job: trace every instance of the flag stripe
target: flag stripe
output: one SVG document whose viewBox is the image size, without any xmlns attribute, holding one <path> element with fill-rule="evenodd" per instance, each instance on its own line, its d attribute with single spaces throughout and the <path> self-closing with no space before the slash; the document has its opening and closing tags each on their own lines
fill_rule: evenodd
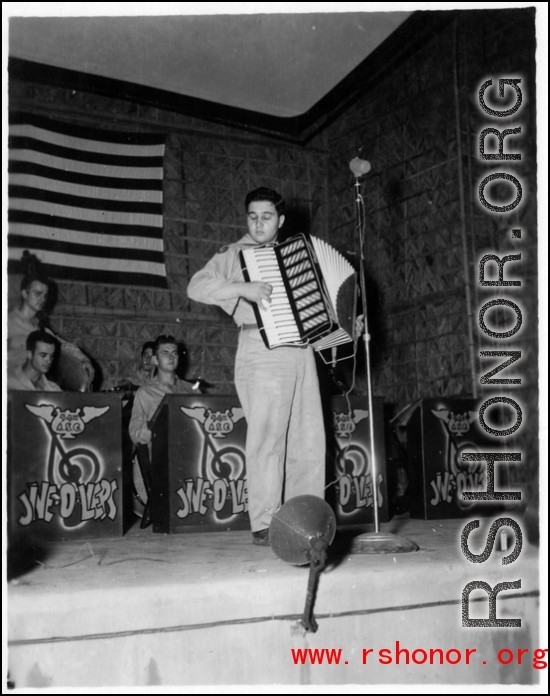
<svg viewBox="0 0 550 696">
<path fill-rule="evenodd" d="M 91 152 L 138 157 L 162 157 L 164 147 L 163 143 L 151 145 L 142 145 L 108 142 L 75 137 L 65 134 L 58 133 L 27 124 L 12 124 L 9 129 L 10 135 L 14 137 L 29 138 L 54 145 L 73 148 L 77 150 L 87 150 Z"/>
<path fill-rule="evenodd" d="M 131 201 L 162 204 L 162 191 L 132 190 L 117 188 L 103 188 L 99 186 L 88 186 L 28 174 L 15 174 L 10 171 L 8 181 L 10 186 L 19 186 L 38 189 L 42 191 L 49 191 L 74 195 L 78 195 L 96 200 L 100 196 L 107 200 L 126 201 Z"/>
<path fill-rule="evenodd" d="M 123 178 L 162 178 L 162 168 L 149 167 L 141 168 L 138 166 L 130 167 L 118 166 L 73 160 L 31 150 L 10 150 L 10 159 L 15 160 L 22 160 L 48 166 L 54 167 L 58 169 L 102 176 L 107 176 Z"/>
<path fill-rule="evenodd" d="M 100 266 L 106 268 L 111 261 L 118 259 L 149 262 L 160 265 L 164 262 L 162 252 L 114 247 L 106 247 L 102 245 L 101 249 L 105 252 L 105 257 L 98 255 L 98 245 L 79 244 L 49 239 L 33 238 L 25 236 L 10 235 L 8 246 L 12 247 L 34 249 L 36 248 L 57 253 L 86 257 L 86 264 L 90 265 L 95 257 Z"/>
<path fill-rule="evenodd" d="M 12 114 L 10 118 L 9 151 L 9 185 L 8 234 L 9 268 L 18 268 L 24 250 L 32 251 L 53 276 L 77 280 L 167 287 L 163 235 L 163 164 L 165 135 L 157 134 L 121 133 L 91 129 L 28 114 Z"/>
<path fill-rule="evenodd" d="M 8 185 L 8 195 L 14 199 L 24 199 L 47 202 L 61 206 L 67 206 L 75 208 L 83 208 L 128 213 L 137 212 L 157 216 L 162 220 L 162 204 L 148 203 L 137 201 L 123 201 L 108 199 L 99 200 L 93 197 L 77 196 L 69 194 L 50 191 L 32 187 Z"/>
<path fill-rule="evenodd" d="M 97 211 L 88 209 L 61 205 L 29 199 L 21 199 L 11 198 L 12 206 L 21 212 L 36 213 L 80 221 L 87 221 L 94 222 L 98 224 L 111 224 L 128 225 L 128 214 L 101 210 Z M 142 214 L 144 213 L 131 213 L 132 223 L 141 226 L 157 227 L 162 225 L 162 220 L 161 216 Z"/>
<path fill-rule="evenodd" d="M 163 274 L 156 275 L 148 267 L 146 272 L 133 271 L 135 262 L 113 270 L 106 270 L 102 267 L 92 268 L 87 264 L 78 269 L 77 278 L 74 269 L 78 267 L 73 261 L 73 257 L 65 257 L 61 259 L 65 265 L 58 265 L 58 255 L 52 255 L 55 263 L 50 263 L 50 257 L 49 252 L 42 252 L 42 270 L 45 275 L 62 279 L 91 283 L 120 284 L 120 278 L 123 277 L 125 285 L 143 286 L 161 288 L 166 288 L 166 279 Z M 10 250 L 10 256 L 8 260 L 8 273 L 19 274 L 24 273 L 19 259 L 22 253 L 23 249 Z M 11 252 L 13 250 L 13 258 Z"/>
<path fill-rule="evenodd" d="M 55 120 L 39 115 L 20 112 L 10 112 L 9 121 L 10 128 L 22 124 L 31 125 L 68 136 L 81 139 L 96 140 L 108 143 L 122 143 L 130 145 L 157 144 L 161 146 L 165 141 L 165 135 L 156 133 L 151 134 L 124 132 L 97 129 Z"/>
<path fill-rule="evenodd" d="M 162 180 L 152 179 L 133 179 L 129 177 L 122 178 L 91 175 L 57 169 L 32 162 L 28 162 L 14 159 L 8 162 L 8 172 L 18 174 L 27 174 L 39 176 L 44 178 L 92 187 L 99 187 L 109 189 L 120 189 L 139 190 L 159 192 L 161 195 L 160 200 L 162 200 Z"/>
<path fill-rule="evenodd" d="M 158 227 L 144 227 L 137 225 L 120 225 L 99 223 L 90 221 L 83 221 L 66 218 L 16 210 L 8 210 L 8 223 L 20 223 L 29 226 L 35 225 L 43 227 L 48 227 L 66 229 L 72 229 L 78 231 L 109 234 L 117 234 L 123 236 L 138 236 L 156 238 L 162 240 L 162 228 Z"/>
<path fill-rule="evenodd" d="M 29 237 L 87 244 L 101 245 L 125 248 L 129 247 L 137 249 L 153 250 L 163 252 L 163 244 L 162 239 L 153 239 L 148 236 L 141 237 L 130 233 L 126 236 L 98 233 L 51 227 L 15 223 L 10 226 L 10 234 L 22 237 Z"/>
<path fill-rule="evenodd" d="M 13 150 L 28 150 L 70 160 L 91 163 L 101 164 L 110 166 L 125 167 L 162 167 L 162 157 L 151 156 L 147 157 L 116 155 L 65 147 L 58 145 L 37 140 L 33 138 L 14 136 L 10 135 L 8 139 L 8 146 Z"/>
</svg>

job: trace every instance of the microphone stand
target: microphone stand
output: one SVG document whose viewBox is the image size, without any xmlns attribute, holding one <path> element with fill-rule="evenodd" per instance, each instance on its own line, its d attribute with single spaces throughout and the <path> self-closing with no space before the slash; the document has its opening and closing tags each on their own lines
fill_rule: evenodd
<svg viewBox="0 0 550 696">
<path fill-rule="evenodd" d="M 374 416 L 372 392 L 372 382 L 370 364 L 370 340 L 367 317 L 364 242 L 364 221 L 362 211 L 362 199 L 360 191 L 360 175 L 370 172 L 370 165 L 367 161 L 356 158 L 350 163 L 350 168 L 355 176 L 355 202 L 360 251 L 360 285 L 362 298 L 364 327 L 363 336 L 365 353 L 368 399 L 369 439 L 373 496 L 373 510 L 374 532 L 361 534 L 352 539 L 351 553 L 378 554 L 396 553 L 417 551 L 419 547 L 413 542 L 397 535 L 385 532 L 380 532 L 379 526 L 378 493 L 378 475 L 374 439 Z"/>
</svg>

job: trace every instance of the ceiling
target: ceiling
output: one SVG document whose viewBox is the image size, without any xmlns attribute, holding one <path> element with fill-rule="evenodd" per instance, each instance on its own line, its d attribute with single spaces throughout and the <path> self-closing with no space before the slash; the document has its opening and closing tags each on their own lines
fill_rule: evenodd
<svg viewBox="0 0 550 696">
<path fill-rule="evenodd" d="M 280 118 L 296 117 L 308 111 L 332 90 L 383 43 L 413 13 L 400 12 L 343 12 L 335 13 L 112 17 L 11 17 L 9 24 L 9 59 L 18 59 L 114 80 Z"/>
</svg>

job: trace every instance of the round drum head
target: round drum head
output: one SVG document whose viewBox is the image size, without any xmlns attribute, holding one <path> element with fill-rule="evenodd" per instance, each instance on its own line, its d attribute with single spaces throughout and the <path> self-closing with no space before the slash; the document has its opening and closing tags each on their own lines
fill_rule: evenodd
<svg viewBox="0 0 550 696">
<path fill-rule="evenodd" d="M 322 538 L 328 546 L 333 541 L 336 530 L 336 518 L 331 508 L 325 501 L 318 497 L 310 495 L 302 495 L 291 499 L 284 504 L 272 518 L 269 535 L 271 547 L 278 557 L 287 562 L 296 565 L 304 565 L 310 563 L 310 539 L 315 538 Z"/>
<path fill-rule="evenodd" d="M 87 374 L 80 360 L 69 354 L 63 351 L 59 351 L 58 358 L 54 367 L 51 372 L 50 379 L 58 384 L 63 391 L 87 391 L 89 387 L 88 378 Z"/>
</svg>

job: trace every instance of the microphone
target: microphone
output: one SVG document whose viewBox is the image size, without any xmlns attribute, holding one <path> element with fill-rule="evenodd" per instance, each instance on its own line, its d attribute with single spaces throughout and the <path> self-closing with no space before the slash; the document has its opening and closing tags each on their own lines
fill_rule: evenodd
<svg viewBox="0 0 550 696">
<path fill-rule="evenodd" d="M 356 157 L 350 161 L 349 166 L 355 177 L 358 178 L 363 175 L 368 173 L 371 169 L 371 164 L 366 160 Z"/>
</svg>

